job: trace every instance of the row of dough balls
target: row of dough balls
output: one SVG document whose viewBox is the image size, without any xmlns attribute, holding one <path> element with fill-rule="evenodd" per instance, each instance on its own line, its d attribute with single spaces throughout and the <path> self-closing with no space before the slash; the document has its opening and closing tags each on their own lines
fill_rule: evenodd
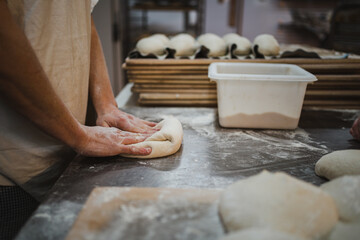
<svg viewBox="0 0 360 240">
<path fill-rule="evenodd" d="M 352 176 L 343 176 L 317 187 L 281 172 L 271 173 L 264 171 L 259 174 L 239 181 L 229 186 L 220 197 L 219 211 L 223 221 L 229 233 L 221 240 L 258 240 L 262 239 L 273 240 L 313 240 L 317 239 L 326 240 L 356 240 L 360 235 L 360 175 Z"/>
<path fill-rule="evenodd" d="M 257 45 L 258 47 L 258 52 L 266 56 L 275 56 L 279 54 L 280 48 L 278 42 L 272 35 L 266 34 L 258 35 L 254 40 L 253 44 L 246 38 L 234 33 L 225 34 L 222 38 L 215 34 L 209 33 L 201 35 L 196 39 L 189 34 L 182 33 L 170 38 L 163 34 L 155 34 L 139 40 L 136 45 L 136 50 L 140 52 L 143 55 L 155 54 L 159 56 L 165 54 L 166 48 L 168 48 L 176 50 L 175 56 L 184 57 L 192 56 L 202 45 L 209 49 L 208 57 L 218 57 L 226 55 L 229 48 L 235 43 L 237 48 L 233 51 L 235 55 L 248 55 L 252 52 L 252 48 Z"/>
</svg>

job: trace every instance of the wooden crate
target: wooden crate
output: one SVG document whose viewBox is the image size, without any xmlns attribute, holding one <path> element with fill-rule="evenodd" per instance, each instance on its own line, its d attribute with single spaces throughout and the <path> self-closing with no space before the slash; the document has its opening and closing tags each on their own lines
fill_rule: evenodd
<svg viewBox="0 0 360 240">
<path fill-rule="evenodd" d="M 319 79 L 314 83 L 308 85 L 304 102 L 304 107 L 339 108 L 360 109 L 360 58 L 356 58 L 338 59 L 301 59 L 297 58 L 281 59 L 248 59 L 240 60 L 236 59 L 226 60 L 202 59 L 188 60 L 190 59 L 167 59 L 163 60 L 153 59 L 127 59 L 123 66 L 126 71 L 127 75 L 129 81 L 134 83 L 133 92 L 139 93 L 138 103 L 142 105 L 189 106 L 216 106 L 216 84 L 208 79 L 208 66 L 213 62 L 243 62 L 266 63 L 282 63 L 295 64 L 314 74 Z"/>
</svg>

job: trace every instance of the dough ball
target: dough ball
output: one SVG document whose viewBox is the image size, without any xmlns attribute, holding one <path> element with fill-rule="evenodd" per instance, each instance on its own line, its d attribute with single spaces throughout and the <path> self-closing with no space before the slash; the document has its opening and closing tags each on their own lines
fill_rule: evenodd
<svg viewBox="0 0 360 240">
<path fill-rule="evenodd" d="M 328 240 L 355 240 L 359 239 L 360 233 L 360 219 L 356 220 L 358 221 L 348 223 L 339 221 L 335 226 L 332 231 L 330 235 L 327 239 Z"/>
<path fill-rule="evenodd" d="M 270 228 L 279 231 L 303 237 L 319 237 L 324 235 L 329 232 L 336 223 L 338 219 L 337 210 L 333 199 L 326 193 L 319 188 L 280 172 L 275 174 L 264 171 L 261 173 L 237 182 L 231 185 L 225 190 L 220 199 L 219 210 L 224 223 L 227 229 L 231 231 L 239 230 L 249 228 Z"/>
<path fill-rule="evenodd" d="M 356 219 L 360 219 L 360 175 L 355 176 L 344 176 L 333 180 L 322 185 L 321 188 L 322 189 L 332 196 L 334 200 L 338 210 L 340 219 L 344 221 L 352 221 Z"/>
<path fill-rule="evenodd" d="M 197 48 L 196 42 L 194 38 L 191 35 L 183 33 L 172 37 L 168 43 L 168 47 L 176 50 L 175 55 L 176 56 L 190 56 L 194 54 Z"/>
<path fill-rule="evenodd" d="M 197 40 L 199 44 L 204 46 L 209 49 L 209 52 L 208 56 L 211 57 L 216 57 L 223 56 L 225 55 L 227 51 L 227 47 L 225 42 L 223 39 L 216 35 L 211 33 L 205 33 L 207 34 L 200 35 Z"/>
<path fill-rule="evenodd" d="M 183 136 L 183 131 L 181 123 L 177 119 L 173 117 L 168 117 L 156 125 L 155 128 L 160 128 L 160 130 L 148 138 L 143 142 L 132 144 L 132 146 L 144 147 L 148 147 L 152 148 L 152 152 L 148 155 L 144 156 L 133 155 L 123 154 L 121 156 L 132 158 L 142 158 L 144 159 L 161 157 L 170 155 L 178 151 L 181 145 Z"/>
<path fill-rule="evenodd" d="M 348 175 L 360 175 L 360 150 L 341 150 L 339 151 L 335 151 L 329 154 L 325 155 L 319 159 L 315 166 L 315 173 L 319 176 L 325 177 L 330 180 L 341 176 Z"/>
<path fill-rule="evenodd" d="M 258 45 L 258 52 L 266 56 L 274 56 L 278 55 L 280 51 L 280 47 L 277 41 L 272 35 L 266 34 L 263 34 L 259 35 L 254 39 L 253 46 Z"/>
<path fill-rule="evenodd" d="M 235 33 L 230 33 L 223 36 L 223 40 L 224 40 L 228 47 L 233 45 L 234 43 L 237 46 L 233 53 L 236 55 L 247 55 L 251 53 L 251 42 L 246 38 L 239 35 Z"/>
<path fill-rule="evenodd" d="M 138 41 L 136 45 L 136 49 L 143 55 L 155 54 L 156 55 L 163 55 L 165 52 L 166 46 L 163 42 L 159 37 L 154 37 L 150 36 L 150 37 L 143 38 Z"/>
<path fill-rule="evenodd" d="M 286 233 L 270 229 L 252 228 L 248 228 L 250 229 L 247 229 L 231 233 L 227 235 L 223 238 L 220 240 L 306 240 L 308 239 L 304 238 Z"/>
<path fill-rule="evenodd" d="M 169 41 L 169 39 L 166 35 L 162 34 L 154 34 L 150 36 L 153 38 L 155 38 L 161 41 L 161 43 L 162 41 L 164 45 L 167 45 Z"/>
</svg>

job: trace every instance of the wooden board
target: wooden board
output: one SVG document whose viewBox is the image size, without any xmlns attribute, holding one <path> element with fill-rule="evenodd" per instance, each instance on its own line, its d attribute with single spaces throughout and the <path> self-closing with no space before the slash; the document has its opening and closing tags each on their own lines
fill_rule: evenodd
<svg viewBox="0 0 360 240">
<path fill-rule="evenodd" d="M 215 189 L 177 189 L 155 188 L 143 188 L 99 187 L 94 189 L 90 195 L 73 226 L 66 239 L 85 239 L 89 240 L 94 239 L 146 239 L 147 235 L 152 234 L 150 239 L 166 239 L 177 234 L 182 234 L 182 239 L 218 239 L 224 234 L 217 208 L 217 200 L 220 196 L 221 190 Z M 189 229 L 197 232 L 196 238 L 191 234 L 187 237 Z"/>
</svg>

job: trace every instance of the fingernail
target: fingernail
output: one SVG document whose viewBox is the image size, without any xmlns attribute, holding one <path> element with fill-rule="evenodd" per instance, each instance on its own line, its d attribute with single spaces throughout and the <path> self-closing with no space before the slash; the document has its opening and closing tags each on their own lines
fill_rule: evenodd
<svg viewBox="0 0 360 240">
<path fill-rule="evenodd" d="M 152 148 L 145 148 L 145 151 L 146 155 L 150 154 L 152 152 Z"/>
</svg>

